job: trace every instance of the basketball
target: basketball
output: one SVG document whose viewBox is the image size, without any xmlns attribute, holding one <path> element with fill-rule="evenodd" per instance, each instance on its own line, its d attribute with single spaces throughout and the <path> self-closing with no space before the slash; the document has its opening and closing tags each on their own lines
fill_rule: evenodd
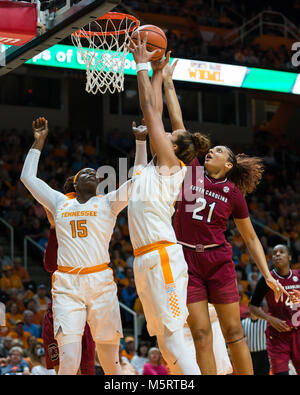
<svg viewBox="0 0 300 395">
<path fill-rule="evenodd" d="M 137 44 L 137 33 L 140 33 L 141 42 L 144 38 L 146 33 L 148 33 L 147 42 L 147 50 L 151 52 L 157 49 L 161 50 L 155 54 L 151 59 L 151 61 L 155 61 L 161 58 L 165 54 L 167 47 L 167 39 L 165 34 L 162 29 L 156 26 L 152 25 L 143 25 L 138 28 L 132 33 L 131 38 Z"/>
</svg>

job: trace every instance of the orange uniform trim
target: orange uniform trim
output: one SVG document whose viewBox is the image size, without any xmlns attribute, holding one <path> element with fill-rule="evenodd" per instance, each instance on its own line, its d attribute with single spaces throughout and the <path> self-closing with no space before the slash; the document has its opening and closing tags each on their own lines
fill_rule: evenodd
<svg viewBox="0 0 300 395">
<path fill-rule="evenodd" d="M 76 197 L 76 192 L 70 192 L 65 195 L 68 199 L 75 199 Z"/>
<path fill-rule="evenodd" d="M 173 284 L 174 282 L 173 276 L 170 265 L 169 261 L 169 257 L 167 251 L 165 247 L 161 248 L 158 251 L 160 255 L 161 262 L 161 266 L 165 282 L 165 285 Z"/>
<path fill-rule="evenodd" d="M 159 250 L 160 248 L 164 248 L 175 244 L 174 242 L 164 241 L 161 241 L 157 242 L 144 246 L 133 251 L 134 257 L 137 257 L 153 251 L 155 250 Z"/>
<path fill-rule="evenodd" d="M 165 286 L 168 293 L 169 304 L 173 319 L 174 318 L 180 317 L 181 313 L 179 305 L 178 297 L 176 291 L 176 287 L 170 265 L 168 253 L 165 247 L 163 247 L 158 250 L 160 255 L 161 262 L 161 266 L 164 278 Z"/>
<path fill-rule="evenodd" d="M 176 244 L 175 243 L 166 241 L 160 241 L 155 243 L 154 243 L 134 250 L 134 256 L 137 257 L 145 254 L 154 250 L 158 250 L 160 256 L 161 266 L 163 274 L 166 289 L 168 294 L 169 304 L 172 315 L 173 319 L 174 318 L 180 317 L 181 313 L 178 299 L 176 291 L 176 286 L 171 269 L 168 252 L 167 253 L 166 247 Z"/>
<path fill-rule="evenodd" d="M 58 266 L 58 271 L 71 274 L 87 274 L 99 272 L 104 270 L 109 269 L 108 265 L 109 264 L 105 263 L 103 264 L 102 264 L 90 267 L 82 268 L 66 267 L 62 266 Z"/>
</svg>

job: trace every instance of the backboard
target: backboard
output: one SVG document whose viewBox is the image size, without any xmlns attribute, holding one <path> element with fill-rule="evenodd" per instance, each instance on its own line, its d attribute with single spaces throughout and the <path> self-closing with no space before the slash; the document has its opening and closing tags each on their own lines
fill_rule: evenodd
<svg viewBox="0 0 300 395">
<path fill-rule="evenodd" d="M 120 4 L 122 0 L 51 0 L 41 2 L 41 8 L 39 12 L 40 23 L 43 27 L 38 29 L 38 33 L 36 37 L 22 46 L 9 46 L 0 44 L 0 76 L 5 74 L 18 67 L 28 60 L 32 58 L 39 53 L 58 43 L 70 35 L 75 31 L 86 25 L 95 19 L 112 10 Z"/>
</svg>

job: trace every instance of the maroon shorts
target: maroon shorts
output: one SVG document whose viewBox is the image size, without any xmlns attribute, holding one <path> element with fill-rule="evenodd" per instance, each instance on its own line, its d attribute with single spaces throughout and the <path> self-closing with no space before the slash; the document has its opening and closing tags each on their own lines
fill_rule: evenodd
<svg viewBox="0 0 300 395">
<path fill-rule="evenodd" d="M 216 304 L 228 304 L 240 301 L 237 288 L 235 266 L 232 260 L 232 250 L 230 245 L 226 244 L 219 247 L 206 250 L 203 252 L 197 252 L 191 249 L 183 247 L 184 254 L 188 267 L 188 273 L 189 277 L 187 293 L 187 304 L 194 303 L 204 300 L 208 300 L 209 303 Z"/>
<path fill-rule="evenodd" d="M 52 308 L 48 308 L 43 318 L 42 336 L 44 343 L 45 354 L 46 364 L 47 369 L 53 369 L 59 365 L 59 352 L 57 342 L 54 337 L 53 321 L 53 317 Z M 95 344 L 92 337 L 89 326 L 86 322 L 84 333 L 82 337 L 82 353 L 80 366 L 80 370 L 82 375 L 95 375 Z"/>
<path fill-rule="evenodd" d="M 293 361 L 292 362 L 299 376 L 300 372 L 300 329 L 289 332 L 279 332 L 275 330 L 271 327 L 268 327 L 266 331 L 267 347 L 267 351 L 270 359 L 271 365 L 272 374 L 289 371 L 289 361 Z"/>
</svg>

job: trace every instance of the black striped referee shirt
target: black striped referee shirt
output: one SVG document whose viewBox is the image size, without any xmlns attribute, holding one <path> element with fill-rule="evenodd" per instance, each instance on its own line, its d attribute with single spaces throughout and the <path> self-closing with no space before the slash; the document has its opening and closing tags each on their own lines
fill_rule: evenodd
<svg viewBox="0 0 300 395">
<path fill-rule="evenodd" d="M 267 321 L 261 319 L 253 320 L 249 317 L 242 320 L 241 322 L 250 352 L 256 352 L 266 350 L 266 339 L 265 332 L 267 325 Z"/>
</svg>

